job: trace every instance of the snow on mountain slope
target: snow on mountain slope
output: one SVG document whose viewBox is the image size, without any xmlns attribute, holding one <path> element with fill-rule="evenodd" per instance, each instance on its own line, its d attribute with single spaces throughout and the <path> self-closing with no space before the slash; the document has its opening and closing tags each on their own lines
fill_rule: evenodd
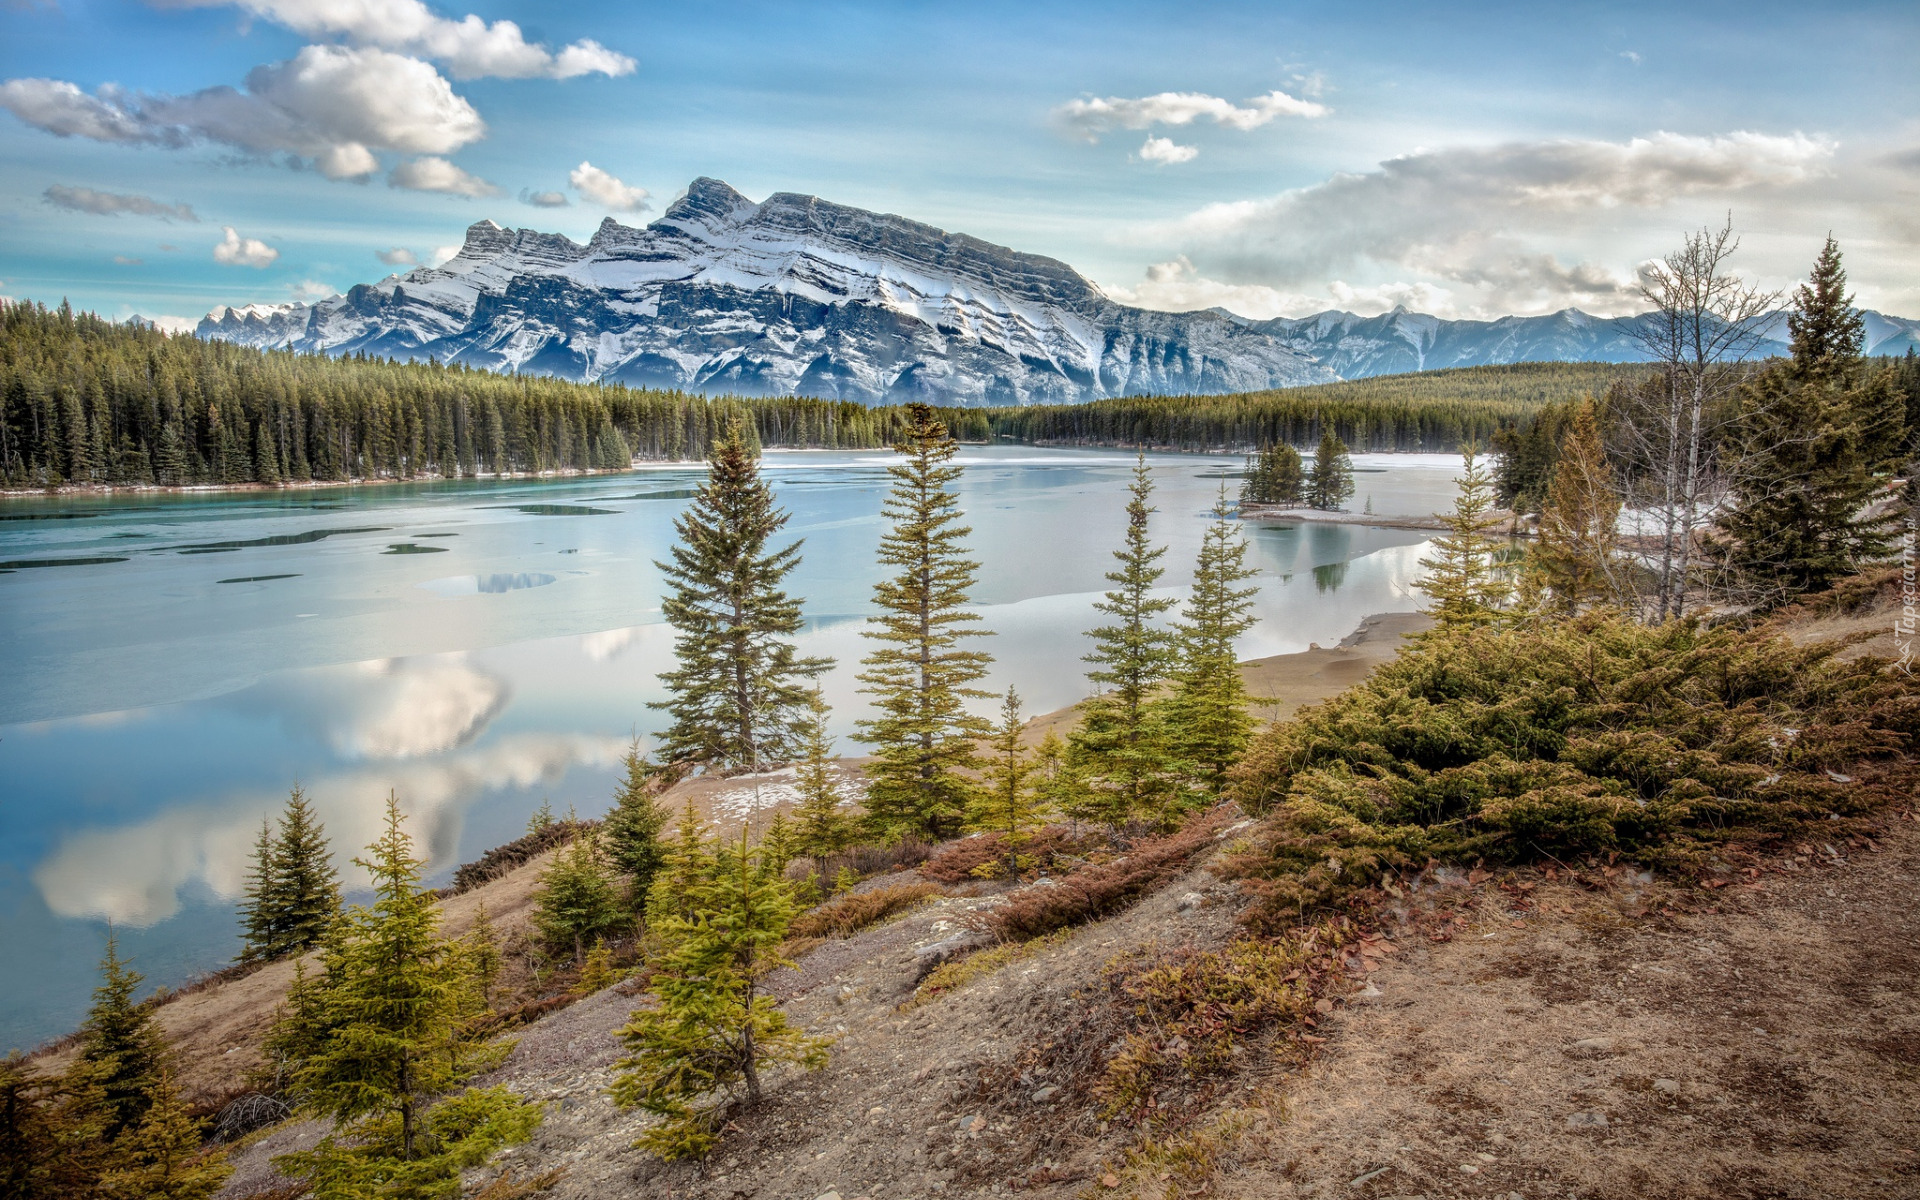
<svg viewBox="0 0 1920 1200">
<path fill-rule="evenodd" d="M 798 393 L 873 402 L 920 398 L 950 405 L 1086 400 L 1121 394 L 1238 391 L 1331 380 L 1332 373 L 1268 335 L 1216 313 L 1157 313 L 1117 305 L 1064 263 L 905 220 L 784 192 L 756 205 L 720 181 L 700 179 L 659 220 L 641 230 L 606 220 L 585 247 L 562 236 L 476 223 L 456 257 L 310 305 L 216 310 L 198 326 L 199 335 L 261 346 L 441 359 L 494 369 L 655 386 L 754 394 Z"/>
</svg>

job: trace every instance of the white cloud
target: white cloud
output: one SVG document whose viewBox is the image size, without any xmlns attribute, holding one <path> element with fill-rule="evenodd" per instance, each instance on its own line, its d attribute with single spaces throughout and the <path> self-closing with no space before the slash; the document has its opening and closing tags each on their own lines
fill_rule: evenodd
<svg viewBox="0 0 1920 1200">
<path fill-rule="evenodd" d="M 133 266 L 145 265 L 143 258 L 121 255 L 113 255 L 112 260 L 116 265 Z"/>
<path fill-rule="evenodd" d="M 1824 177 L 1836 148 L 1832 142 L 1799 134 L 1780 136 L 1741 132 L 1715 138 L 1663 133 L 1624 142 L 1566 140 L 1420 151 L 1386 161 L 1371 172 L 1336 175 L 1321 183 L 1263 199 L 1211 204 L 1178 221 L 1146 230 L 1142 236 L 1177 247 L 1213 275 L 1298 291 L 1370 266 L 1430 276 L 1430 282 L 1471 288 L 1508 312 L 1579 305 L 1598 311 L 1626 311 L 1638 303 L 1630 274 L 1584 261 L 1565 262 L 1542 246 L 1580 245 L 1583 234 L 1618 226 L 1625 211 L 1659 213 L 1662 224 L 1674 223 L 1666 210 L 1680 201 L 1709 197 L 1717 207 L 1743 193 L 1790 188 Z"/>
<path fill-rule="evenodd" d="M 1141 160 L 1163 164 L 1175 164 L 1190 161 L 1199 155 L 1199 151 L 1197 147 L 1175 143 L 1170 138 L 1150 136 L 1145 141 L 1138 153 Z"/>
<path fill-rule="evenodd" d="M 435 247 L 428 261 L 434 266 L 438 266 L 450 260 L 458 254 L 462 248 L 460 244 Z"/>
<path fill-rule="evenodd" d="M 136 825 L 87 831 L 68 838 L 34 869 L 33 878 L 47 907 L 60 916 L 104 918 L 132 926 L 148 926 L 177 912 L 181 891 L 198 884 L 227 899 L 240 895 L 260 820 L 279 811 L 285 793 L 246 793 L 204 805 L 174 808 Z M 386 794 L 397 791 L 415 845 L 437 865 L 445 865 L 457 843 L 465 808 L 486 791 L 556 783 L 574 766 L 602 766 L 618 761 L 627 744 L 616 738 L 529 734 L 505 738 L 492 745 L 414 763 L 384 764 L 321 778 L 306 788 L 335 848 L 335 859 L 349 888 L 365 886 L 365 876 L 347 860 L 380 833 Z"/>
<path fill-rule="evenodd" d="M 552 208 L 570 206 L 570 201 L 564 192 L 556 191 L 542 191 L 536 192 L 524 188 L 518 198 L 524 203 L 535 207 Z"/>
<path fill-rule="evenodd" d="M 54 184 L 43 193 L 46 201 L 60 208 L 97 215 L 114 216 L 124 213 L 197 223 L 199 219 L 190 206 L 184 204 L 170 205 L 143 195 L 101 192 L 89 188 Z"/>
<path fill-rule="evenodd" d="M 569 173 L 569 183 L 589 201 L 614 211 L 641 212 L 648 208 L 647 200 L 650 194 L 646 189 L 626 184 L 616 177 L 584 160 L 579 166 Z"/>
<path fill-rule="evenodd" d="M 72 83 L 45 79 L 16 79 L 0 84 L 0 104 L 25 122 L 55 135 L 178 148 L 202 142 L 222 143 L 255 154 L 285 153 L 309 161 L 329 179 L 366 178 L 380 168 L 374 151 L 437 155 L 452 152 L 485 136 L 486 126 L 472 106 L 427 62 L 375 49 L 308 45 L 290 60 L 258 66 L 248 73 L 245 92 L 224 85 L 184 95 L 134 95 L 109 85 L 89 96 Z"/>
<path fill-rule="evenodd" d="M 158 316 L 146 319 L 158 330 L 171 335 L 190 333 L 197 327 L 198 319 L 173 316 Z"/>
<path fill-rule="evenodd" d="M 455 79 L 487 77 L 564 79 L 594 73 L 621 77 L 635 70 L 635 60 L 585 38 L 554 52 L 539 44 L 527 42 L 521 28 L 510 19 L 488 23 L 472 13 L 457 21 L 434 14 L 421 0 L 233 0 L 242 10 L 311 37 L 341 37 L 359 44 L 444 62 Z M 223 7 L 229 0 L 183 0 L 188 6 Z"/>
<path fill-rule="evenodd" d="M 1328 115 L 1332 109 L 1315 101 L 1298 98 L 1277 89 L 1239 105 L 1222 98 L 1202 93 L 1169 92 L 1141 98 L 1110 97 L 1072 100 L 1056 109 L 1054 116 L 1068 128 L 1090 142 L 1097 142 L 1101 135 L 1118 129 L 1143 130 L 1155 125 L 1185 126 L 1204 117 L 1235 130 L 1248 131 L 1282 117 L 1318 118 Z"/>
<path fill-rule="evenodd" d="M 279 258 L 279 251 L 258 239 L 240 237 L 233 226 L 223 226 L 224 239 L 213 248 L 213 257 L 216 262 L 228 265 L 246 266 L 258 269 L 267 267 Z"/>
<path fill-rule="evenodd" d="M 290 286 L 289 292 L 297 302 L 310 304 L 337 295 L 338 291 L 330 285 L 314 280 L 304 280 Z"/>
<path fill-rule="evenodd" d="M 412 250 L 401 247 L 395 247 L 375 252 L 376 256 L 381 262 L 390 266 L 411 266 L 418 265 L 419 260 Z"/>
<path fill-rule="evenodd" d="M 389 184 L 394 187 L 472 197 L 496 195 L 500 189 L 487 181 L 469 173 L 444 158 L 427 156 L 397 164 L 389 176 Z"/>
</svg>

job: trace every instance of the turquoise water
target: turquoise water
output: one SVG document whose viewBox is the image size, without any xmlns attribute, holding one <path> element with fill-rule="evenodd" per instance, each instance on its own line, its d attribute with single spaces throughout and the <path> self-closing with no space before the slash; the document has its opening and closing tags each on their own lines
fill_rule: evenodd
<svg viewBox="0 0 1920 1200">
<path fill-rule="evenodd" d="M 387 790 L 396 789 L 437 875 L 518 833 L 543 798 L 586 815 L 603 811 L 627 738 L 656 728 L 657 673 L 669 662 L 671 632 L 660 623 L 658 569 L 700 469 L 663 467 L 589 479 L 448 483 L 292 492 L 0 501 L 0 919 L 0 1047 L 28 1045 L 71 1028 L 84 1006 L 109 921 L 152 982 L 174 984 L 224 963 L 235 950 L 233 908 L 258 824 L 297 780 L 317 802 L 341 863 L 371 838 Z M 1084 698 L 1083 633 L 1120 536 L 1132 458 L 1121 452 L 967 447 L 962 495 L 982 569 L 976 595 L 998 660 L 986 687 L 1017 686 L 1031 712 L 1049 711 Z M 806 650 L 840 660 L 825 686 L 843 739 L 862 712 L 854 675 L 873 580 L 886 454 L 771 453 L 766 466 L 806 551 L 790 589 L 807 600 Z M 1262 621 L 1242 645 L 1249 658 L 1337 642 L 1368 613 L 1411 609 L 1424 534 L 1375 527 L 1281 524 L 1250 528 Z M 1169 589 L 1183 589 L 1218 486 L 1237 487 L 1238 460 L 1173 455 L 1152 457 Z M 1370 496 L 1376 514 L 1425 513 L 1448 506 L 1457 460 L 1441 456 L 1360 456 L 1356 508 Z"/>
</svg>

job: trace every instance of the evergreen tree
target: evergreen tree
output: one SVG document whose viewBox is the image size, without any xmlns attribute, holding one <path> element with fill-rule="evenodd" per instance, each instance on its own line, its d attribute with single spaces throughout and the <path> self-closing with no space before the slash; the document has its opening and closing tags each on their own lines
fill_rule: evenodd
<svg viewBox="0 0 1920 1200">
<path fill-rule="evenodd" d="M 58 1076 L 29 1070 L 25 1059 L 13 1052 L 0 1061 L 0 1196 L 8 1200 L 80 1200 L 94 1195 L 101 1170 L 108 1165 L 108 1144 L 102 1132 L 108 1112 L 98 1080 L 99 1072 L 83 1059 Z"/>
<path fill-rule="evenodd" d="M 484 902 L 477 906 L 474 918 L 467 934 L 461 939 L 473 985 L 483 1008 L 491 1005 L 492 995 L 503 961 L 500 939 L 491 921 L 488 908 Z"/>
<path fill-rule="evenodd" d="M 767 870 L 777 875 L 783 875 L 786 868 L 800 853 L 796 826 L 785 814 L 776 811 L 761 834 L 756 844 Z"/>
<path fill-rule="evenodd" d="M 1720 516 L 1717 546 L 1737 576 L 1746 597 L 1761 607 L 1774 607 L 1888 556 L 1898 514 L 1868 508 L 1883 493 L 1905 447 L 1905 403 L 1889 371 L 1868 371 L 1863 359 L 1864 326 L 1846 293 L 1846 278 L 1837 244 L 1829 237 L 1808 283 L 1799 288 L 1788 320 L 1792 358 L 1769 366 L 1742 390 L 1740 415 L 1735 434 L 1734 498 Z"/>
<path fill-rule="evenodd" d="M 556 822 L 549 799 L 544 797 L 542 803 L 529 818 L 527 829 L 528 834 L 539 834 L 553 826 Z"/>
<path fill-rule="evenodd" d="M 1025 726 L 1017 692 L 1010 686 L 1003 701 L 999 723 L 993 732 L 985 774 L 985 785 L 979 792 L 971 822 L 976 831 L 1002 834 L 1007 851 L 1007 866 L 1010 873 L 1019 871 L 1018 850 L 1027 843 L 1038 815 L 1030 779 L 1034 772 L 1033 758 L 1021 741 Z"/>
<path fill-rule="evenodd" d="M 1429 610 L 1443 631 L 1493 623 L 1510 596 L 1510 586 L 1497 559 L 1498 546 L 1486 533 L 1500 521 L 1488 515 L 1493 505 L 1492 481 L 1478 460 L 1476 448 L 1469 446 L 1463 455 L 1464 474 L 1454 481 L 1460 488 L 1453 513 L 1440 516 L 1449 533 L 1434 540 L 1435 557 L 1422 559 L 1419 565 L 1429 571 L 1415 585 L 1433 600 Z"/>
<path fill-rule="evenodd" d="M 166 1063 L 166 1046 L 148 1008 L 133 999 L 144 978 L 117 956 L 117 939 L 110 933 L 101 966 L 101 984 L 94 990 L 93 1001 L 81 1030 L 79 1060 L 93 1071 L 103 1110 L 102 1138 L 110 1142 L 143 1121 Z"/>
<path fill-rule="evenodd" d="M 247 963 L 265 960 L 273 956 L 279 889 L 276 873 L 278 849 L 273 837 L 270 819 L 263 818 L 239 910 L 242 929 L 242 950 L 237 961 Z"/>
<path fill-rule="evenodd" d="M 803 682 L 828 668 L 826 659 L 800 658 L 791 639 L 801 628 L 801 603 L 781 589 L 784 579 L 800 561 L 800 541 L 769 551 L 768 542 L 790 518 L 778 507 L 736 420 L 711 455 L 708 479 L 677 523 L 671 564 L 658 564 L 673 590 L 663 599 L 662 612 L 675 630 L 676 669 L 661 675 L 671 699 L 654 704 L 671 714 L 672 726 L 661 734 L 660 756 L 666 763 L 721 769 L 751 769 L 792 758 L 797 719 L 807 694 Z"/>
<path fill-rule="evenodd" d="M 656 799 L 655 771 L 641 753 L 637 739 L 630 745 L 624 760 L 626 775 L 615 794 L 615 804 L 604 823 L 607 855 L 616 869 L 628 877 L 631 895 L 639 902 L 643 901 L 664 858 L 661 836 L 669 815 Z"/>
<path fill-rule="evenodd" d="M 541 886 L 534 899 L 533 921 L 549 953 L 568 955 L 576 965 L 582 963 L 587 949 L 593 942 L 617 930 L 626 920 L 613 878 L 601 854 L 597 836 L 591 831 L 576 836 L 570 845 L 558 852 L 541 876 Z"/>
<path fill-rule="evenodd" d="M 1308 506 L 1329 511 L 1338 510 L 1354 493 L 1353 469 L 1348 447 L 1329 424 L 1324 425 L 1306 489 Z"/>
<path fill-rule="evenodd" d="M 1289 506 L 1298 505 L 1302 500 L 1305 481 L 1301 456 L 1293 446 L 1285 442 L 1275 442 L 1265 446 L 1255 455 L 1249 457 L 1241 495 L 1242 502 Z"/>
<path fill-rule="evenodd" d="M 962 469 L 949 465 L 957 445 L 930 405 L 908 404 L 907 427 L 898 450 L 907 460 L 887 468 L 894 482 L 882 511 L 892 524 L 880 542 L 879 561 L 899 573 L 875 585 L 875 602 L 882 615 L 870 618 L 865 636 L 877 643 L 859 676 L 881 715 L 860 723 L 860 739 L 875 747 L 866 806 L 868 823 L 878 837 L 917 835 L 936 841 L 957 831 L 968 808 L 977 761 L 974 739 L 984 733 L 984 723 L 965 709 L 965 701 L 987 695 L 970 685 L 985 674 L 991 655 L 959 648 L 962 639 L 983 636 L 978 615 L 965 609 L 979 564 L 966 557 L 961 543 L 970 534 L 950 485 L 960 477 Z"/>
<path fill-rule="evenodd" d="M 201 1123 L 191 1117 L 168 1076 L 163 1072 L 149 1093 L 147 1109 L 141 1123 L 117 1140 L 112 1149 L 113 1167 L 102 1176 L 98 1189 L 102 1200 L 210 1200 L 233 1172 L 222 1149 L 201 1149 Z"/>
<path fill-rule="evenodd" d="M 340 888 L 324 829 L 301 788 L 294 787 L 280 817 L 275 846 L 270 954 L 274 956 L 303 952 L 319 944 L 340 914 Z"/>
<path fill-rule="evenodd" d="M 621 1107 L 639 1107 L 662 1119 L 642 1134 L 635 1144 L 666 1159 L 705 1155 L 717 1141 L 725 1098 L 758 1104 L 763 1094 L 761 1071 L 784 1062 L 815 1070 L 826 1063 L 828 1042 L 792 1026 L 762 984 L 767 972 L 786 964 L 775 952 L 795 914 L 790 893 L 749 845 L 744 827 L 738 844 L 720 848 L 709 875 L 690 895 L 687 915 L 669 915 L 655 926 L 662 947 L 649 963 L 658 1007 L 636 1010 L 620 1034 L 628 1055 L 619 1062 L 611 1094 Z"/>
<path fill-rule="evenodd" d="M 855 819 L 841 811 L 842 800 L 839 790 L 839 775 L 833 764 L 833 748 L 827 733 L 828 708 L 817 688 L 810 701 L 808 718 L 802 733 L 803 759 L 795 782 L 802 800 L 795 810 L 795 845 L 798 852 L 813 859 L 817 870 L 824 870 L 825 858 L 843 850 L 851 844 L 857 832 Z"/>
<path fill-rule="evenodd" d="M 1239 760 L 1252 736 L 1254 723 L 1248 712 L 1247 694 L 1234 643 L 1258 621 L 1251 613 L 1258 588 L 1241 586 L 1259 573 L 1246 565 L 1247 544 L 1227 505 L 1223 488 L 1198 555 L 1190 597 L 1176 626 L 1177 664 L 1173 673 L 1174 687 L 1166 708 L 1172 758 L 1192 772 L 1206 797 L 1218 797 L 1227 769 Z"/>
<path fill-rule="evenodd" d="M 1551 605 L 1564 614 L 1589 606 L 1615 602 L 1623 598 L 1618 527 L 1621 502 L 1603 446 L 1594 402 L 1587 399 L 1575 407 L 1542 505 L 1537 540 L 1526 560 L 1530 586 L 1545 593 Z"/>
<path fill-rule="evenodd" d="M 1083 658 L 1094 665 L 1086 677 L 1104 690 L 1082 706 L 1083 722 L 1072 734 L 1073 749 L 1089 767 L 1100 817 L 1115 827 L 1140 814 L 1162 818 L 1167 781 L 1166 731 L 1160 708 L 1152 702 L 1154 689 L 1164 681 L 1174 661 L 1171 633 L 1156 622 L 1177 600 L 1152 594 L 1165 569 L 1157 564 L 1166 550 L 1149 542 L 1151 477 L 1142 455 L 1137 463 L 1126 509 L 1128 522 L 1123 548 L 1112 553 L 1120 565 L 1104 577 L 1116 586 L 1093 606 L 1115 622 L 1088 631 L 1096 647 Z"/>
<path fill-rule="evenodd" d="M 394 795 L 387 799 L 384 834 L 368 848 L 368 857 L 353 860 L 371 877 L 375 898 L 371 908 L 354 907 L 343 916 L 339 936 L 330 944 L 323 998 L 332 1032 L 298 1068 L 296 1082 L 307 1107 L 339 1124 L 390 1118 L 397 1122 L 396 1158 L 415 1159 L 424 1130 L 421 1117 L 428 1103 L 454 1083 L 458 1032 L 465 1019 L 460 982 L 450 967 L 450 946 L 439 937 L 437 902 L 419 883 L 423 861 L 415 856 Z"/>
<path fill-rule="evenodd" d="M 687 918 L 691 912 L 692 899 L 697 889 L 707 882 L 713 870 L 713 857 L 708 847 L 710 829 L 698 816 L 692 796 L 688 795 L 673 837 L 668 844 L 660 869 L 656 872 L 646 902 L 649 929 L 672 917 Z"/>
<path fill-rule="evenodd" d="M 1054 729 L 1049 729 L 1034 750 L 1033 771 L 1034 808 L 1039 814 L 1058 813 L 1075 821 L 1099 819 L 1093 808 L 1094 798 L 1080 765 L 1067 742 Z"/>
</svg>

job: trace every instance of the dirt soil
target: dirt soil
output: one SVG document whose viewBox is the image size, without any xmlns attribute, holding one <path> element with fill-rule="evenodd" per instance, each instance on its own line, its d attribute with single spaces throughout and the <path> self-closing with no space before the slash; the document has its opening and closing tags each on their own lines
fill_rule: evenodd
<svg viewBox="0 0 1920 1200">
<path fill-rule="evenodd" d="M 1614 894 L 1543 882 L 1516 911 L 1510 894 L 1488 889 L 1476 924 L 1452 941 L 1404 956 L 1370 976 L 1372 997 L 1343 1009 L 1322 1055 L 1274 1106 L 1284 1119 L 1265 1121 L 1232 1152 L 1215 1194 L 1244 1199 L 1293 1196 L 1394 1197 L 1845 1198 L 1920 1197 L 1920 825 L 1906 813 L 1872 846 L 1808 841 L 1801 856 L 1768 866 L 1754 883 L 1661 898 L 1662 889 L 1629 904 L 1657 906 L 1641 919 Z"/>
</svg>

